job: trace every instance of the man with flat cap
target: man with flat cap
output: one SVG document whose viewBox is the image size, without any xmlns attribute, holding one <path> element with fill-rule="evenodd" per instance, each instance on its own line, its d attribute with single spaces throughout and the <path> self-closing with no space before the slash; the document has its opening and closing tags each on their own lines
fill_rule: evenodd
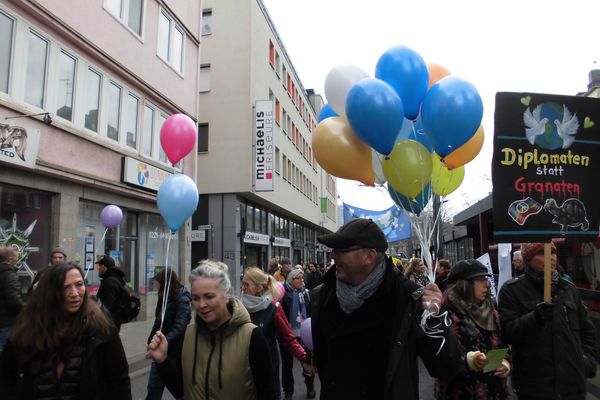
<svg viewBox="0 0 600 400">
<path fill-rule="evenodd" d="M 109 312 L 118 330 L 120 330 L 122 321 L 119 321 L 117 315 L 118 301 L 122 286 L 125 285 L 125 275 L 123 271 L 115 266 L 115 262 L 114 259 L 108 256 L 103 256 L 98 260 L 97 260 L 95 265 L 101 279 L 101 283 L 97 293 L 97 297 L 100 302 Z"/>
<path fill-rule="evenodd" d="M 426 321 L 425 326 L 419 326 L 423 310 L 439 311 L 442 295 L 437 286 L 431 282 L 424 288 L 408 280 L 394 268 L 391 258 L 385 255 L 388 245 L 385 235 L 376 223 L 369 219 L 355 219 L 342 226 L 337 232 L 319 237 L 318 241 L 332 249 L 331 255 L 336 264 L 323 276 L 322 284 L 315 289 L 311 298 L 312 319 L 311 324 L 316 364 L 321 383 L 321 399 L 419 399 L 417 356 L 421 357 L 431 376 L 449 380 L 465 361 L 459 353 L 456 338 L 440 318 L 433 317 Z M 426 328 L 435 326 L 437 331 L 433 334 L 425 334 Z"/>
</svg>

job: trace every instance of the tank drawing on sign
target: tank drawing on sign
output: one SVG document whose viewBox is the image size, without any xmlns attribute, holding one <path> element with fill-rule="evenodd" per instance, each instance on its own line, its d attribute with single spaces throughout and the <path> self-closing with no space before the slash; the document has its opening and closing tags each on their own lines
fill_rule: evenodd
<svg viewBox="0 0 600 400">
<path fill-rule="evenodd" d="M 551 198 L 546 200 L 544 207 L 545 210 L 554 216 L 552 223 L 561 225 L 561 234 L 566 235 L 568 227 L 576 227 L 580 226 L 582 231 L 587 231 L 589 228 L 589 222 L 586 217 L 587 216 L 584 204 L 578 199 L 574 198 L 570 198 L 564 201 L 560 207 L 557 204 L 555 199 Z"/>
</svg>

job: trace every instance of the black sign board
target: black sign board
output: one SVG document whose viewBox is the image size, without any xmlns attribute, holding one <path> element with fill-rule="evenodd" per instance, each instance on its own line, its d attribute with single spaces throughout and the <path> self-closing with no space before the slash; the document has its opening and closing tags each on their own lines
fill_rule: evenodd
<svg viewBox="0 0 600 400">
<path fill-rule="evenodd" d="M 562 238 L 591 241 L 597 238 L 600 219 L 600 184 L 598 180 L 600 176 L 600 99 L 595 98 L 528 93 L 505 93 L 496 94 L 494 149 L 492 165 L 494 234 L 496 242 L 547 242 L 554 238 Z"/>
</svg>

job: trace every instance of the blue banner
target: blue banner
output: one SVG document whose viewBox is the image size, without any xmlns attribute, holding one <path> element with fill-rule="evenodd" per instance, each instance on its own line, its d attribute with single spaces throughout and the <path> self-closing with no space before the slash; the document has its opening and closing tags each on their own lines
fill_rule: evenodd
<svg viewBox="0 0 600 400">
<path fill-rule="evenodd" d="M 344 203 L 343 207 L 344 213 L 344 223 L 346 223 L 353 219 L 360 218 L 370 218 L 381 228 L 386 236 L 388 242 L 393 242 L 405 239 L 410 238 L 411 234 L 411 226 L 410 221 L 406 213 L 395 205 L 385 210 L 379 211 L 368 210 L 352 206 Z"/>
</svg>

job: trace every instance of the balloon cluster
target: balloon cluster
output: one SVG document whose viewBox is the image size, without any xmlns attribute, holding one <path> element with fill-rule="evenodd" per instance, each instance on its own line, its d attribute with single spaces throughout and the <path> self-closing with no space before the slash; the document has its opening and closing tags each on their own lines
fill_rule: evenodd
<svg viewBox="0 0 600 400">
<path fill-rule="evenodd" d="M 464 177 L 464 165 L 474 159 L 482 148 L 484 135 L 482 126 L 483 104 L 480 95 L 472 84 L 451 74 L 446 68 L 436 64 L 427 64 L 417 52 L 405 46 L 397 46 L 389 49 L 380 56 L 375 69 L 375 78 L 354 65 L 335 66 L 328 74 L 325 81 L 325 93 L 328 103 L 322 108 L 312 140 L 313 151 L 318 162 L 327 171 L 336 177 L 357 180 L 367 185 L 388 183 L 389 194 L 399 206 L 418 215 L 427 204 L 431 193 L 444 196 L 458 189 Z"/>
<path fill-rule="evenodd" d="M 197 187 L 194 181 L 186 175 L 178 173 L 170 176 L 159 187 L 157 198 L 157 205 L 162 216 L 172 232 L 176 232 L 195 211 L 198 205 L 199 197 Z M 174 114 L 169 117 L 162 126 L 160 134 L 161 145 L 170 162 L 174 165 L 194 149 L 197 136 L 197 130 L 194 121 L 184 114 Z"/>
</svg>

